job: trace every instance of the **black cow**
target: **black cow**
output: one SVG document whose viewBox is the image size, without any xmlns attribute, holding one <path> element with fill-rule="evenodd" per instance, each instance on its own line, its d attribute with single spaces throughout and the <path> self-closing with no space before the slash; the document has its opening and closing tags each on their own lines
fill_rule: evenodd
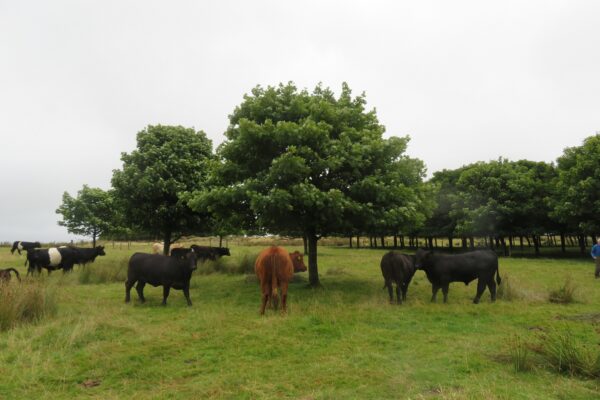
<svg viewBox="0 0 600 400">
<path fill-rule="evenodd" d="M 76 258 L 75 263 L 81 265 L 86 265 L 87 263 L 94 262 L 97 256 L 105 256 L 106 254 L 104 250 L 104 246 L 97 246 L 93 248 L 86 248 L 70 247 L 76 251 Z"/>
<path fill-rule="evenodd" d="M 27 275 L 32 274 L 36 271 L 41 274 L 41 268 L 46 268 L 49 275 L 52 270 L 63 269 L 63 272 L 67 272 L 71 271 L 78 258 L 78 254 L 77 250 L 69 247 L 61 247 L 59 248 L 37 249 L 28 250 L 26 264 L 29 263 Z"/>
<path fill-rule="evenodd" d="M 192 251 L 191 248 L 172 248 L 170 252 L 170 256 L 173 257 L 180 259 L 185 259 L 188 253 Z"/>
<path fill-rule="evenodd" d="M 15 241 L 11 249 L 11 254 L 14 254 L 15 249 L 17 251 L 20 256 L 21 254 L 21 250 L 30 250 L 36 248 L 40 248 L 41 246 L 40 242 L 33 242 Z"/>
<path fill-rule="evenodd" d="M 387 287 L 391 305 L 393 302 L 393 292 L 392 283 L 396 283 L 396 295 L 398 304 L 402 304 L 402 301 L 406 299 L 407 290 L 415 272 L 415 256 L 407 255 L 391 251 L 385 254 L 382 258 L 380 264 L 381 269 L 384 280 L 384 288 Z"/>
<path fill-rule="evenodd" d="M 191 245 L 191 249 L 193 249 L 197 256 L 199 260 L 204 261 L 208 259 L 213 261 L 222 256 L 230 256 L 229 248 L 214 247 L 206 246 Z"/>
<path fill-rule="evenodd" d="M 15 274 L 18 280 L 21 281 L 20 276 L 18 272 L 15 268 L 8 268 L 4 269 L 0 269 L 0 282 L 10 282 L 11 278 L 11 270 Z"/>
<path fill-rule="evenodd" d="M 143 253 L 136 253 L 130 257 L 128 268 L 128 276 L 125 284 L 126 288 L 126 295 L 125 302 L 130 302 L 130 290 L 137 281 L 136 289 L 141 303 L 145 302 L 143 291 L 145 284 L 148 283 L 155 287 L 158 286 L 163 286 L 163 300 L 162 304 L 166 306 L 166 301 L 169 294 L 170 288 L 182 290 L 189 306 L 192 305 L 189 294 L 189 285 L 192 273 L 197 268 L 197 259 L 194 252 L 190 251 L 184 260 L 180 260 L 176 258 L 168 256 Z"/>
<path fill-rule="evenodd" d="M 500 285 L 501 279 L 499 275 L 498 259 L 497 254 L 490 250 L 480 250 L 461 254 L 453 255 L 434 253 L 420 249 L 416 252 L 415 266 L 419 269 L 423 269 L 432 285 L 432 296 L 431 301 L 435 303 L 438 290 L 441 288 L 444 296 L 444 303 L 447 302 L 449 283 L 454 282 L 464 282 L 466 285 L 473 280 L 478 279 L 477 292 L 473 302 L 477 304 L 486 287 L 490 290 L 492 302 L 496 300 L 496 283 Z M 496 282 L 494 282 L 494 273 L 496 276 Z"/>
</svg>

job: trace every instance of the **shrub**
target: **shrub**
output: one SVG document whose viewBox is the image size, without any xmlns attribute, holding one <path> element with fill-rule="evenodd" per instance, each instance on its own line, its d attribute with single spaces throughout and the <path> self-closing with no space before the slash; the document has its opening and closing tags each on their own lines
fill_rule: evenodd
<svg viewBox="0 0 600 400">
<path fill-rule="evenodd" d="M 567 304 L 575 302 L 575 295 L 577 287 L 572 283 L 570 275 L 568 276 L 565 281 L 564 285 L 558 289 L 550 291 L 549 296 L 549 301 L 553 303 Z"/>
<path fill-rule="evenodd" d="M 57 307 L 54 292 L 46 287 L 43 281 L 26 280 L 19 284 L 15 282 L 9 283 L 0 283 L 0 331 L 4 331 L 12 328 L 22 323 L 31 323 L 36 322 L 47 316 L 55 315 Z"/>
</svg>

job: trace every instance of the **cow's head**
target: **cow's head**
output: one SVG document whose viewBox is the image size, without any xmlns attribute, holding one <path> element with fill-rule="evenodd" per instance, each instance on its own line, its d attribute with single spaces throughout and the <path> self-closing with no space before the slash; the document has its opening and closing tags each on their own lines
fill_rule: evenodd
<svg viewBox="0 0 600 400">
<path fill-rule="evenodd" d="M 414 257 L 415 268 L 418 269 L 424 270 L 428 268 L 429 264 L 429 259 L 431 255 L 431 252 L 423 249 L 418 249 Z"/>
<path fill-rule="evenodd" d="M 296 251 L 292 253 L 288 253 L 292 261 L 294 268 L 294 273 L 299 272 L 303 272 L 307 270 L 307 269 L 303 261 L 303 256 L 300 252 Z"/>
<path fill-rule="evenodd" d="M 98 256 L 105 256 L 106 254 L 104 250 L 104 246 L 97 246 L 96 248 L 96 252 Z"/>
<path fill-rule="evenodd" d="M 189 249 L 191 250 L 186 254 L 185 258 L 187 262 L 187 265 L 191 271 L 193 271 L 197 269 L 197 257 L 195 252 L 193 249 Z"/>
</svg>

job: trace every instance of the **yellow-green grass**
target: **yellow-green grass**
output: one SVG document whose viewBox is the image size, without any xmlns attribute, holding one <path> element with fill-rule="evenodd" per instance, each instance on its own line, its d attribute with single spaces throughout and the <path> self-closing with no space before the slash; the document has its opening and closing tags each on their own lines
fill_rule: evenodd
<svg viewBox="0 0 600 400">
<path fill-rule="evenodd" d="M 322 289 L 308 289 L 306 276 L 296 279 L 289 291 L 289 315 L 283 316 L 269 309 L 263 318 L 258 315 L 260 296 L 256 281 L 243 275 L 210 272 L 208 267 L 193 276 L 191 294 L 193 306 L 188 308 L 181 291 L 172 290 L 167 307 L 161 307 L 162 289 L 145 286 L 146 304 L 140 305 L 133 290 L 131 304 L 124 304 L 124 283 L 112 281 L 123 277 L 127 258 L 135 251 L 149 251 L 148 243 L 113 248 L 108 242 L 105 256 L 85 268 L 106 271 L 89 276 L 109 276 L 101 279 L 82 279 L 82 267 L 66 276 L 57 271 L 41 283 L 52 286 L 57 302 L 57 314 L 0 333 L 0 398 L 228 398 L 377 399 L 390 398 L 425 399 L 591 399 L 600 397 L 600 380 L 557 371 L 543 356 L 544 339 L 559 332 L 567 332 L 591 353 L 598 350 L 600 318 L 596 318 L 600 296 L 600 280 L 594 280 L 591 261 L 500 258 L 500 274 L 510 278 L 511 300 L 500 300 L 492 305 L 487 291 L 479 305 L 471 304 L 476 285 L 451 284 L 448 304 L 430 304 L 430 286 L 421 270 L 417 272 L 404 305 L 389 305 L 378 263 L 385 250 L 319 247 L 319 255 Z M 549 292 L 563 286 L 568 276 L 577 287 L 574 303 L 557 305 L 548 301 Z M 11 255 L 7 248 L 0 248 L 0 268 L 15 266 L 25 275 L 24 256 Z M 245 255 L 257 254 L 259 246 L 242 247 L 230 242 L 232 257 L 224 262 L 234 265 Z M 527 369 L 514 366 L 515 337 L 528 346 Z"/>
</svg>

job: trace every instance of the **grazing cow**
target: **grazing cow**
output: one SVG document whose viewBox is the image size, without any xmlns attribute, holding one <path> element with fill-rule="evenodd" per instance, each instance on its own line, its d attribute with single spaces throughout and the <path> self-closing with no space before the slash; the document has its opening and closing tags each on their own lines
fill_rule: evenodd
<svg viewBox="0 0 600 400">
<path fill-rule="evenodd" d="M 496 283 L 500 285 L 501 279 L 499 275 L 498 259 L 497 254 L 490 250 L 479 250 L 467 253 L 454 255 L 432 253 L 432 252 L 419 249 L 416 254 L 415 263 L 416 267 L 425 271 L 426 275 L 432 286 L 432 296 L 431 301 L 435 303 L 438 290 L 441 288 L 444 296 L 444 303 L 447 302 L 448 291 L 450 282 L 464 282 L 466 285 L 473 280 L 478 279 L 477 292 L 473 302 L 477 304 L 487 285 L 491 294 L 491 300 L 495 302 L 496 296 Z M 494 273 L 496 277 L 496 282 L 494 282 Z"/>
<path fill-rule="evenodd" d="M 173 257 L 180 259 L 185 259 L 188 253 L 189 253 L 193 250 L 190 248 L 185 248 L 181 247 L 179 248 L 175 248 L 171 249 L 170 256 Z"/>
<path fill-rule="evenodd" d="M 21 254 L 21 250 L 25 250 L 25 251 L 36 248 L 40 248 L 41 246 L 40 242 L 31 242 L 15 241 L 11 249 L 11 254 L 14 254 L 15 249 L 17 251 L 20 256 Z"/>
<path fill-rule="evenodd" d="M 19 274 L 17 270 L 13 268 L 8 268 L 4 269 L 0 269 L 0 282 L 10 282 L 11 278 L 11 271 L 14 272 L 18 280 L 21 281 Z"/>
<path fill-rule="evenodd" d="M 163 254 L 164 250 L 163 244 L 159 243 L 153 243 L 152 246 L 152 253 L 155 254 Z"/>
<path fill-rule="evenodd" d="M 306 267 L 303 262 L 303 255 L 297 251 L 293 253 L 289 253 L 283 247 L 272 246 L 262 251 L 258 256 L 255 263 L 255 272 L 260 282 L 262 298 L 261 302 L 260 315 L 264 314 L 267 301 L 272 302 L 274 309 L 277 309 L 278 303 L 278 296 L 277 289 L 279 288 L 281 292 L 282 306 L 282 312 L 287 312 L 287 293 L 289 282 L 292 279 L 293 273 L 306 271 Z"/>
<path fill-rule="evenodd" d="M 214 261 L 222 256 L 230 256 L 229 248 L 214 247 L 206 246 L 191 245 L 191 249 L 192 248 L 196 254 L 199 260 L 204 261 L 209 259 Z"/>
<path fill-rule="evenodd" d="M 49 275 L 52 270 L 63 269 L 63 272 L 70 272 L 77 260 L 78 254 L 77 250 L 69 247 L 63 247 L 57 248 L 53 248 L 43 249 L 33 249 L 27 251 L 27 259 L 26 263 L 29 263 L 27 275 L 31 274 L 35 271 L 41 273 L 41 268 L 46 268 Z"/>
<path fill-rule="evenodd" d="M 76 251 L 75 263 L 84 266 L 89 263 L 94 262 L 97 256 L 105 256 L 106 254 L 104 250 L 104 246 L 97 246 L 94 248 L 86 248 L 70 247 Z"/>
<path fill-rule="evenodd" d="M 192 305 L 189 294 L 189 286 L 192 273 L 197 268 L 197 261 L 195 253 L 192 251 L 187 254 L 185 260 L 180 260 L 176 258 L 162 255 L 157 255 L 142 253 L 136 253 L 129 259 L 127 280 L 125 284 L 126 288 L 126 303 L 130 301 L 130 290 L 137 281 L 136 289 L 141 303 L 146 302 L 142 291 L 146 283 L 155 286 L 163 286 L 163 300 L 162 304 L 166 306 L 166 301 L 171 288 L 182 290 L 189 306 Z"/>
<path fill-rule="evenodd" d="M 396 295 L 398 304 L 402 304 L 402 301 L 406 299 L 407 288 L 411 281 L 415 272 L 415 256 L 407 255 L 391 251 L 383 256 L 380 263 L 381 270 L 384 280 L 384 288 L 388 289 L 390 305 L 393 303 L 393 292 L 392 283 L 396 283 Z"/>
</svg>

